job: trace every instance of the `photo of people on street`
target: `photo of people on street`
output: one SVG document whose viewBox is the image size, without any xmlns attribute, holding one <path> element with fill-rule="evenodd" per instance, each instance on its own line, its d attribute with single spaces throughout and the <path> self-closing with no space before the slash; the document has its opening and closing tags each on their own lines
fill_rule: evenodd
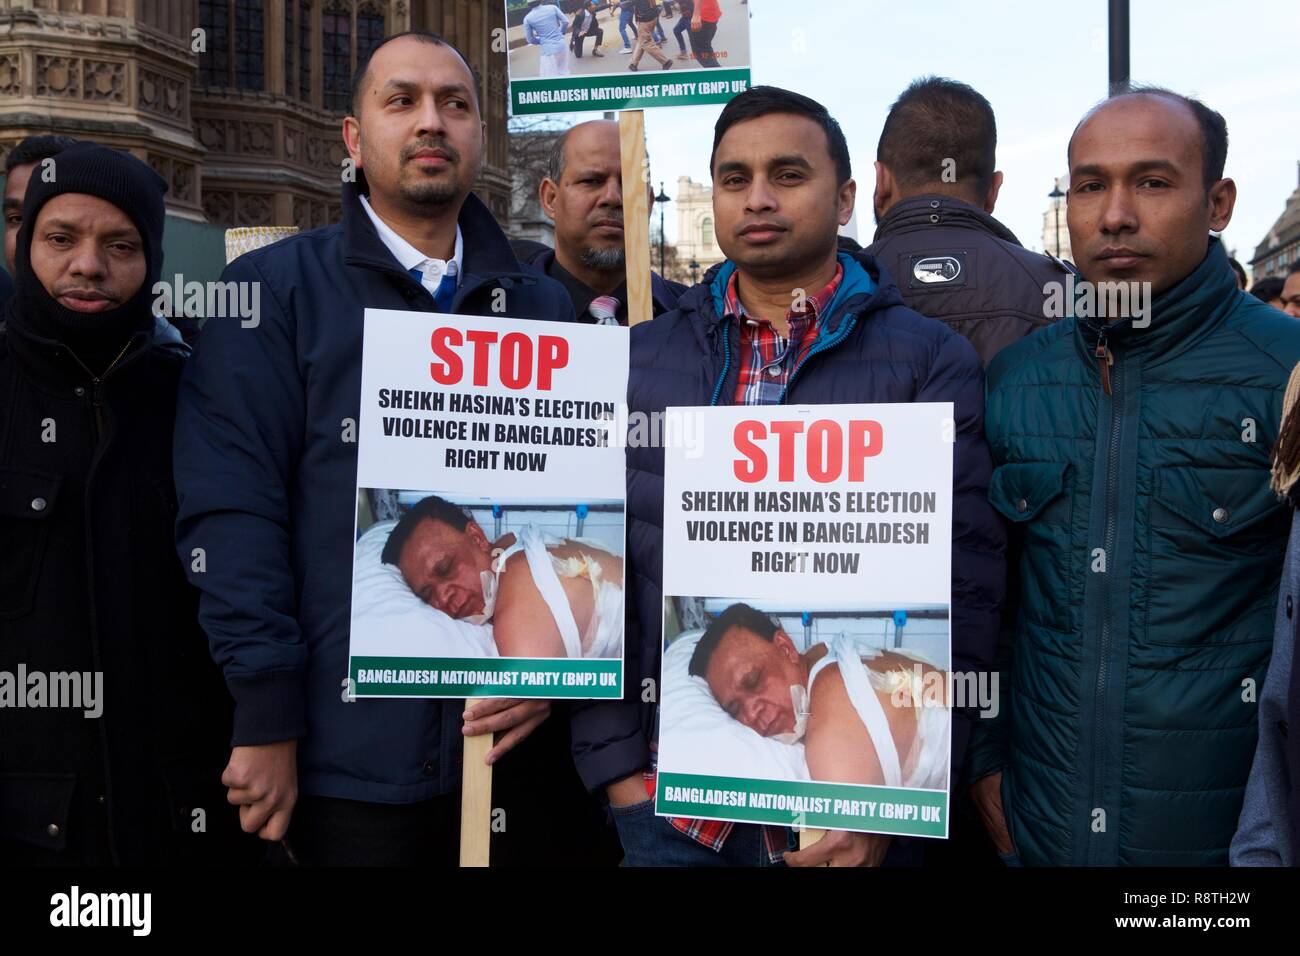
<svg viewBox="0 0 1300 956">
<path fill-rule="evenodd" d="M 507 0 L 507 39 L 511 79 L 595 76 L 647 69 L 686 70 L 748 67 L 749 63 L 748 34 L 748 2 L 739 0 Z"/>
</svg>

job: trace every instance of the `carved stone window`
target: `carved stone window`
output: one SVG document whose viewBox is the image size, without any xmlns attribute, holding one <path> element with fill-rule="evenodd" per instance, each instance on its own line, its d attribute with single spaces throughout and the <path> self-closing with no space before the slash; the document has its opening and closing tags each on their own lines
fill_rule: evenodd
<svg viewBox="0 0 1300 956">
<path fill-rule="evenodd" d="M 356 61 L 359 70 L 363 67 L 372 52 L 379 44 L 385 35 L 385 21 L 383 12 L 375 2 L 363 2 L 358 5 L 356 17 L 357 31 L 357 42 Z"/>
<path fill-rule="evenodd" d="M 312 33 L 312 3 L 308 0 L 302 0 L 299 4 L 298 25 L 299 46 L 298 59 L 299 86 L 298 95 L 303 102 L 312 102 L 311 65 Z"/>
<path fill-rule="evenodd" d="M 324 6 L 322 22 L 323 104 L 327 110 L 343 112 L 347 110 L 352 76 L 351 71 L 352 41 L 352 12 L 349 4 L 335 0 L 331 0 Z"/>
<path fill-rule="evenodd" d="M 285 8 L 284 48 L 283 52 L 284 72 L 284 93 L 291 98 L 297 98 L 297 75 L 295 71 L 296 33 L 295 28 L 297 12 L 297 4 L 290 0 Z"/>
<path fill-rule="evenodd" d="M 203 85 L 252 90 L 265 89 L 264 63 L 266 58 L 265 43 L 265 17 L 264 0 L 199 0 L 199 25 L 206 33 L 206 52 L 200 54 L 200 80 Z"/>
</svg>

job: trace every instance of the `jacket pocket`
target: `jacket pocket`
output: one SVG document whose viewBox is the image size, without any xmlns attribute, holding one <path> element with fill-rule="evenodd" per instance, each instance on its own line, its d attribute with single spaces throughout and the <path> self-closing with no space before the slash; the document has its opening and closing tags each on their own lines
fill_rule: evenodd
<svg viewBox="0 0 1300 956">
<path fill-rule="evenodd" d="M 1070 630 L 1071 600 L 1062 597 L 1070 594 L 1076 577 L 1070 574 L 1072 498 L 1068 481 L 1071 465 L 1065 462 L 1015 462 L 1001 465 L 994 470 L 990 483 L 989 502 L 1009 523 L 1008 554 L 1013 563 L 1008 569 L 1008 592 L 1018 604 L 1015 622 L 1016 633 L 1028 633 L 1035 625 L 1059 632 Z"/>
<path fill-rule="evenodd" d="M 1147 644 L 1161 646 L 1223 648 L 1237 646 L 1239 651 L 1200 662 L 1199 667 L 1248 667 L 1263 646 L 1272 642 L 1279 576 L 1283 566 L 1290 514 L 1269 488 L 1267 472 L 1260 468 L 1168 467 L 1154 472 L 1148 509 L 1145 584 L 1145 635 Z M 1164 659 L 1157 656 L 1138 663 L 1155 666 Z"/>
<path fill-rule="evenodd" d="M 1282 519 L 1287 510 L 1268 485 L 1268 474 L 1257 468 L 1241 469 L 1184 467 L 1158 469 L 1156 473 L 1154 508 L 1151 515 L 1152 525 L 1174 529 L 1185 528 L 1187 523 L 1214 539 L 1222 539 L 1257 527 L 1270 518 Z"/>
<path fill-rule="evenodd" d="M 52 517 L 57 505 L 60 480 L 57 476 L 10 466 L 0 466 L 0 541 L 4 542 L 0 550 L 0 619 L 20 618 L 31 612 L 40 575 Z"/>
<path fill-rule="evenodd" d="M 1043 523 L 1068 527 L 1070 520 L 1070 502 L 1066 490 L 1066 479 L 1070 464 L 1062 462 L 1048 463 L 1021 462 L 1001 465 L 994 470 L 990 483 L 989 501 L 1008 520 L 1019 524 L 1038 520 Z"/>
<path fill-rule="evenodd" d="M 76 777 L 71 774 L 0 773 L 0 840 L 15 840 L 53 851 L 61 851 L 66 847 L 67 833 Z"/>
</svg>

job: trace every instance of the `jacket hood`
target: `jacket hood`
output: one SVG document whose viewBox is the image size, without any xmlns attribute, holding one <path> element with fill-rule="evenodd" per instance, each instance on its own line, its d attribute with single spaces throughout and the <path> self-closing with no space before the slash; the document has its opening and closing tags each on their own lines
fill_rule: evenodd
<svg viewBox="0 0 1300 956">
<path fill-rule="evenodd" d="M 835 334 L 845 316 L 851 314 L 865 315 L 902 303 L 901 296 L 889 275 L 871 254 L 864 252 L 851 253 L 840 251 L 836 258 L 844 268 L 844 277 L 835 295 L 827 306 L 821 326 L 821 335 Z M 692 314 L 699 331 L 705 337 L 712 335 L 725 316 L 725 291 L 737 267 L 732 261 L 725 260 L 709 269 L 699 284 L 689 289 L 682 296 L 678 307 Z"/>
<path fill-rule="evenodd" d="M 1012 231 L 990 214 L 965 201 L 942 194 L 926 194 L 907 198 L 892 206 L 878 225 L 872 241 L 877 242 L 891 235 L 912 229 L 936 226 L 975 228 L 986 232 L 1001 240 L 1017 245 L 1022 245 Z"/>
</svg>

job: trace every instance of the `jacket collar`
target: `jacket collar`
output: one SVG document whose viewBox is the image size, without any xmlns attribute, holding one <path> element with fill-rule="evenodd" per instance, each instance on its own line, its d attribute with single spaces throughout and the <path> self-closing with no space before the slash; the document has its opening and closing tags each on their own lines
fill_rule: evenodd
<svg viewBox="0 0 1300 956">
<path fill-rule="evenodd" d="M 1109 345 L 1116 349 L 1168 360 L 1192 347 L 1221 324 L 1238 305 L 1239 297 L 1235 277 L 1220 238 L 1210 237 L 1207 252 L 1198 267 L 1182 280 L 1152 300 L 1149 314 L 1141 327 L 1134 327 L 1134 319 L 1126 319 L 1108 324 L 1098 319 L 1079 319 L 1077 323 L 1081 343 L 1090 358 L 1104 328 Z"/>
<path fill-rule="evenodd" d="M 77 386 L 90 386 L 95 380 L 95 375 L 61 342 L 41 336 L 23 327 L 21 323 L 5 321 L 0 327 L 17 362 L 32 381 L 43 390 L 65 397 Z M 102 374 L 102 380 L 107 380 L 119 374 L 155 343 L 161 328 L 156 324 L 152 329 L 138 331 L 130 337 L 121 356 L 104 375 L 99 369 L 93 372 Z M 169 342 L 164 347 L 181 355 L 188 354 L 190 348 L 181 343 L 179 348 Z"/>
<path fill-rule="evenodd" d="M 483 282 L 506 279 L 522 285 L 534 285 L 537 278 L 526 273 L 514 254 L 505 235 L 484 203 L 470 192 L 463 202 L 457 222 L 463 235 L 464 253 L 463 273 L 456 301 Z M 381 271 L 411 286 L 423 288 L 397 261 L 379 236 L 360 202 L 365 186 L 364 172 L 358 171 L 357 181 L 342 183 L 341 194 L 344 259 L 347 264 Z"/>
<path fill-rule="evenodd" d="M 874 293 L 880 289 L 880 270 L 874 259 L 866 253 L 852 254 L 840 251 L 836 257 L 844 269 L 844 276 L 835 294 L 823 309 L 819 327 L 822 335 L 834 334 L 845 314 L 858 306 L 871 301 Z M 725 300 L 727 288 L 736 270 L 736 265 L 729 259 L 712 268 L 703 280 L 708 289 L 708 300 L 712 308 L 712 322 L 722 322 L 725 318 Z"/>
<path fill-rule="evenodd" d="M 893 282 L 886 277 L 874 256 L 863 251 L 854 253 L 840 252 L 837 258 L 846 271 L 838 291 L 824 311 L 824 317 L 820 325 L 819 338 L 830 338 L 838 334 L 842 323 L 850 316 L 868 317 L 871 313 L 903 304 L 901 296 Z M 735 326 L 725 322 L 724 304 L 726 285 L 736 268 L 734 263 L 725 260 L 708 269 L 700 283 L 681 294 L 678 307 L 689 320 L 701 349 L 709 352 L 716 337 Z"/>
<path fill-rule="evenodd" d="M 661 275 L 651 270 L 651 289 L 655 315 L 661 314 L 675 308 L 678 298 Z M 549 275 L 551 267 L 555 260 L 555 251 L 548 247 L 544 247 L 526 260 L 527 264 L 544 274 Z M 577 310 L 578 303 L 574 301 L 575 309 L 580 319 L 585 309 Z"/>
<path fill-rule="evenodd" d="M 877 242 L 891 235 L 922 228 L 954 227 L 975 229 L 1016 245 L 1021 245 L 1016 236 L 996 218 L 973 205 L 957 198 L 940 194 L 924 194 L 903 199 L 892 206 L 878 224 L 873 241 Z"/>
</svg>

